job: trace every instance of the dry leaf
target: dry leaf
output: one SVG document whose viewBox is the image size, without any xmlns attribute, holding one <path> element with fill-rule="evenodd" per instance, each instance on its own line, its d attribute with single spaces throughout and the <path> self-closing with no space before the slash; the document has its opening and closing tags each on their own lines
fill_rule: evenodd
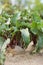
<svg viewBox="0 0 43 65">
<path fill-rule="evenodd" d="M 35 49 L 34 44 L 32 40 L 28 46 L 25 51 L 27 51 L 31 53 L 31 52 Z"/>
</svg>

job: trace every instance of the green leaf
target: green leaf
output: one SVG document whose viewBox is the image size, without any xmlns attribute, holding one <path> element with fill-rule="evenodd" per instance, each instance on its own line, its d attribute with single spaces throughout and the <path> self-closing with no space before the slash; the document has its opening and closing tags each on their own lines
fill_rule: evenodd
<svg viewBox="0 0 43 65">
<path fill-rule="evenodd" d="M 16 27 L 19 28 L 30 28 L 30 23 L 27 22 L 26 24 L 23 20 L 23 22 L 19 21 L 16 22 Z"/>
<path fill-rule="evenodd" d="M 38 43 L 38 47 L 43 48 L 43 33 L 39 33 L 41 34 L 39 35 L 37 43 Z"/>
<path fill-rule="evenodd" d="M 3 18 L 1 14 L 0 17 L 0 21 L 1 25 L 2 23 L 6 23 L 5 22 L 4 16 Z"/>
<path fill-rule="evenodd" d="M 2 53 L 0 53 L 0 65 L 3 65 L 5 60 L 5 55 Z"/>
<path fill-rule="evenodd" d="M 41 19 L 38 12 L 36 11 L 35 10 L 32 14 L 32 17 L 33 21 L 38 22 L 42 21 L 41 20 Z"/>
<path fill-rule="evenodd" d="M 42 47 L 43 49 L 43 33 L 39 32 L 38 35 L 38 37 L 36 47 L 36 52 L 39 52 Z"/>
<path fill-rule="evenodd" d="M 10 43 L 10 39 L 8 37 L 7 41 L 6 39 L 2 46 L 1 51 L 1 52 L 5 53 L 6 48 L 9 43 Z"/>
<path fill-rule="evenodd" d="M 37 22 L 32 22 L 31 25 L 30 30 L 31 28 L 31 31 L 35 34 L 39 33 L 38 32 Z"/>
<path fill-rule="evenodd" d="M 30 34 L 28 30 L 29 29 L 22 29 L 21 31 L 22 37 L 25 43 L 26 46 L 26 48 L 29 43 L 30 41 Z"/>
<path fill-rule="evenodd" d="M 0 37 L 0 50 L 2 46 L 3 45 L 5 40 L 4 39 L 3 37 Z"/>
<path fill-rule="evenodd" d="M 18 14 L 14 14 L 12 18 L 11 19 L 11 24 L 14 25 L 15 25 L 16 21 L 17 23 L 17 18 Z"/>
</svg>

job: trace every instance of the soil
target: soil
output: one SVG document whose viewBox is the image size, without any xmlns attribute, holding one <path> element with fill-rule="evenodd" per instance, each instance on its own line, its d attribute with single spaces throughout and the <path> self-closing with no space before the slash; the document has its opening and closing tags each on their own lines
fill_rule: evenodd
<svg viewBox="0 0 43 65">
<path fill-rule="evenodd" d="M 43 54 L 32 54 L 32 55 L 28 53 L 21 53 L 23 54 L 18 54 L 13 56 L 10 54 L 6 56 L 5 64 L 3 65 L 43 65 Z"/>
</svg>

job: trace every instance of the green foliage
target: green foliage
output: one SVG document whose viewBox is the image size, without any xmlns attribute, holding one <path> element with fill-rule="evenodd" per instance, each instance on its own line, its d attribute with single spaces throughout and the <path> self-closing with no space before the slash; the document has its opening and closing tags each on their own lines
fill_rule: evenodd
<svg viewBox="0 0 43 65">
<path fill-rule="evenodd" d="M 37 40 L 36 51 L 39 49 L 43 48 L 43 4 L 40 3 L 39 0 L 36 0 L 35 3 L 36 5 L 32 8 L 31 9 L 30 4 L 33 2 L 30 3 L 28 8 L 27 9 L 24 7 L 19 6 L 21 5 L 17 6 L 18 5 L 13 6 L 10 4 L 4 4 L 2 8 L 0 9 L 2 10 L 0 14 L 0 47 L 2 50 L 2 47 L 4 43 L 3 42 L 7 39 L 4 39 L 4 36 L 8 38 L 8 36 L 11 40 L 13 37 L 16 33 L 16 32 L 20 31 L 24 42 L 26 47 L 27 47 L 30 41 L 31 41 L 30 36 L 32 32 L 33 34 L 38 36 Z M 0 52 L 0 57 L 1 61 L 0 62 L 3 63 L 4 56 L 3 51 L 1 54 Z M 6 1 L 6 3 L 8 3 L 7 0 Z M 27 28 L 28 30 L 29 31 L 26 30 Z M 2 53 L 2 57 L 1 55 Z M 30 8 L 29 9 L 29 7 L 30 7 Z M 18 34 L 18 36 L 19 36 L 19 35 Z"/>
<path fill-rule="evenodd" d="M 4 42 L 4 38 L 2 37 L 0 37 L 0 50 Z"/>
<path fill-rule="evenodd" d="M 5 55 L 2 53 L 0 53 L 0 65 L 3 65 L 5 60 Z"/>
<path fill-rule="evenodd" d="M 43 21 L 42 18 L 40 17 L 40 13 L 38 13 L 38 10 L 36 10 L 36 11 L 34 10 L 35 8 L 33 8 L 32 10 L 30 9 L 30 12 L 29 12 L 29 9 L 23 9 L 23 10 L 20 10 L 19 8 L 17 9 L 17 8 L 15 8 L 15 6 L 11 6 L 9 4 L 6 4 L 6 6 L 4 7 L 4 9 L 3 9 L 2 14 L 0 15 L 0 35 L 2 35 L 2 36 L 6 34 L 6 36 L 12 38 L 14 34 L 16 33 L 16 31 L 20 31 L 21 29 L 26 29 L 27 28 L 30 29 L 30 31 L 34 34 L 35 34 L 39 36 L 40 34 L 38 35 L 38 33 L 41 31 L 41 32 L 43 32 Z M 28 42 L 29 42 L 29 40 L 31 41 L 30 38 L 25 38 L 26 35 L 25 35 L 26 32 L 24 32 L 24 37 L 23 38 L 25 43 L 26 42 L 26 44 L 28 43 L 29 44 Z M 13 8 L 13 11 L 12 11 L 12 8 Z M 11 14 L 9 14 L 11 12 Z M 7 9 L 8 8 L 8 10 Z M 4 9 L 6 9 L 4 10 Z M 9 20 L 9 19 L 11 19 Z M 14 31 L 12 32 L 12 31 Z M 21 34 L 23 34 L 21 33 Z M 35 6 L 36 7 L 36 6 Z M 14 8 L 13 7 L 14 7 Z M 10 9 L 11 8 L 11 9 Z"/>
<path fill-rule="evenodd" d="M 27 47 L 30 41 L 30 34 L 28 30 L 29 29 L 22 29 L 21 31 L 22 37 L 25 43 L 26 48 Z"/>
</svg>

